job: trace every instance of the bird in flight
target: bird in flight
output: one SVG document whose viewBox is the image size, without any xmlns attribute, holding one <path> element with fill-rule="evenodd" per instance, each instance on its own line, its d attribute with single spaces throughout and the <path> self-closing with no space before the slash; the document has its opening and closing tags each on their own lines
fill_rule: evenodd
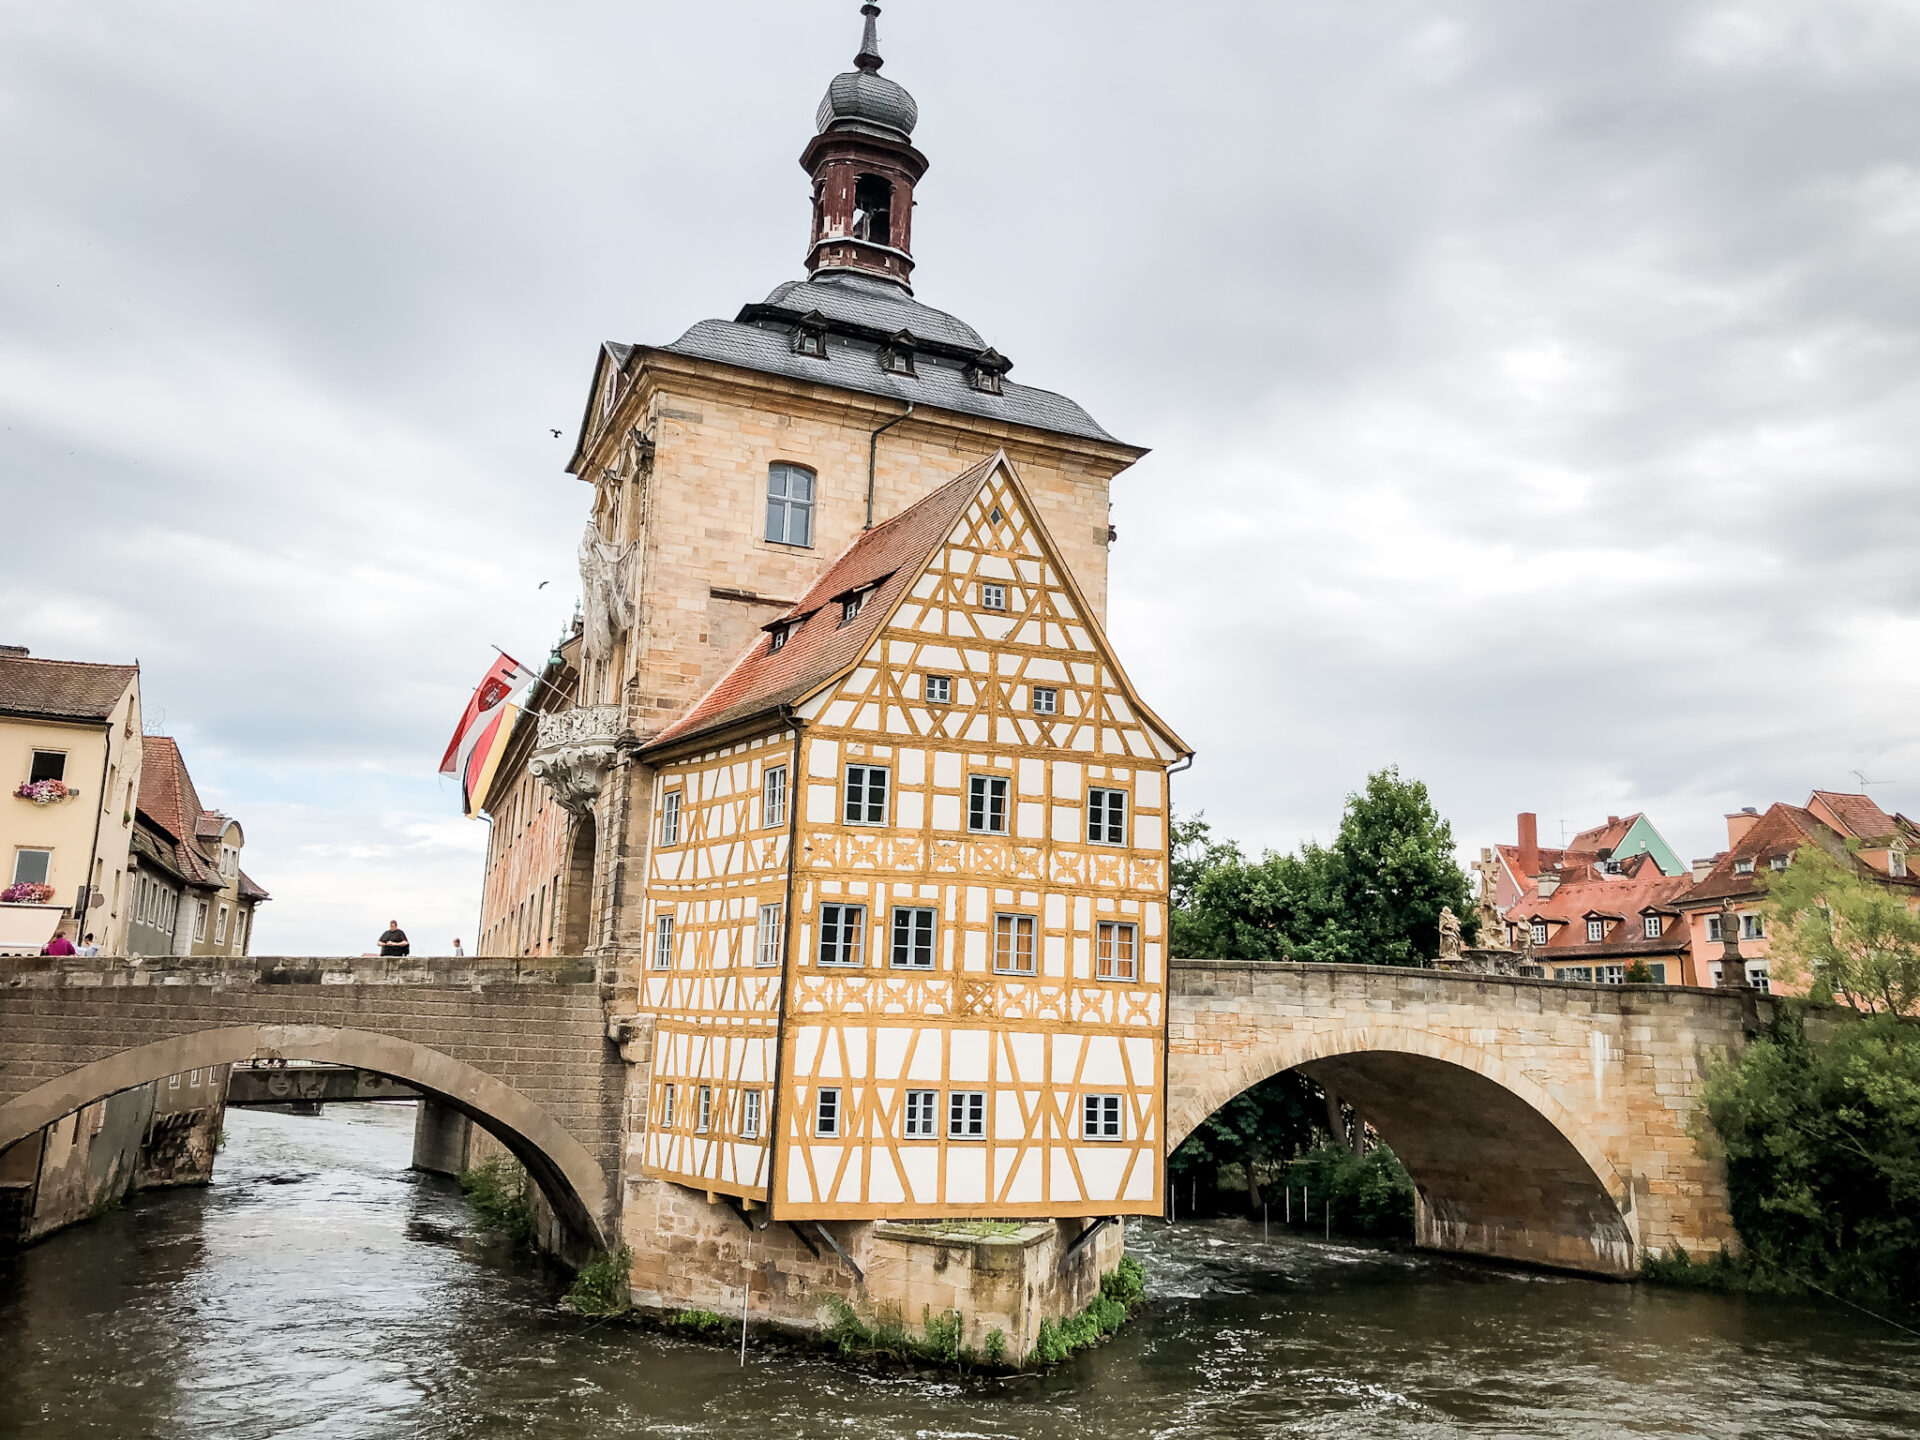
<svg viewBox="0 0 1920 1440">
<path fill-rule="evenodd" d="M 550 433 L 553 438 L 560 438 L 562 435 L 562 430 L 555 428 L 550 428 Z"/>
</svg>

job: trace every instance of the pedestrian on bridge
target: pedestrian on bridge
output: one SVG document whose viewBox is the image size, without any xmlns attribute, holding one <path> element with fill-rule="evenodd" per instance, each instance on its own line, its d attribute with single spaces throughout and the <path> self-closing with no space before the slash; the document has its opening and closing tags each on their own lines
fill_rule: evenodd
<svg viewBox="0 0 1920 1440">
<path fill-rule="evenodd" d="M 399 926 L 397 918 L 389 921 L 389 927 L 379 938 L 378 944 L 381 957 L 403 957 L 410 955 L 410 943 L 406 934 Z"/>
</svg>

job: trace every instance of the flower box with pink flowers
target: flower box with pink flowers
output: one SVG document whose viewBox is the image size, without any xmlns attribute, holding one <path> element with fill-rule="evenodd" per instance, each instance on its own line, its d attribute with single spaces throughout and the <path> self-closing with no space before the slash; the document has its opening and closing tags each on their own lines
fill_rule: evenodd
<svg viewBox="0 0 1920 1440">
<path fill-rule="evenodd" d="M 16 797 L 40 805 L 48 805 L 69 799 L 78 794 L 77 789 L 55 779 L 22 782 L 13 793 Z"/>
</svg>

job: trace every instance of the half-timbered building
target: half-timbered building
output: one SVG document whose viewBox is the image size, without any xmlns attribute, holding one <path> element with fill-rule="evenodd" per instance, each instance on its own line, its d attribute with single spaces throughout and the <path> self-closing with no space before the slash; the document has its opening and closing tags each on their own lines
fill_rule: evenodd
<svg viewBox="0 0 1920 1440">
<path fill-rule="evenodd" d="M 651 744 L 657 822 L 645 897 L 653 941 L 641 979 L 640 1010 L 656 1017 L 645 1168 L 660 1179 L 771 1204 L 780 1218 L 1159 1214 L 1168 866 L 1167 771 L 1189 752 L 1136 694 L 1009 459 L 999 453 L 856 540 L 679 721 Z"/>
</svg>

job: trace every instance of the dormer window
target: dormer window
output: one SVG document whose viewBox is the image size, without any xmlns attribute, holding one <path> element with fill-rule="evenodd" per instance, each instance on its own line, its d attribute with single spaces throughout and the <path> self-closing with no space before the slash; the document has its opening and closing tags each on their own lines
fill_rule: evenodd
<svg viewBox="0 0 1920 1440">
<path fill-rule="evenodd" d="M 878 353 L 880 367 L 889 373 L 911 376 L 916 374 L 914 361 L 915 339 L 909 332 L 903 330 L 894 335 Z"/>
<path fill-rule="evenodd" d="M 1531 925 L 1531 935 L 1532 943 L 1536 945 L 1543 945 L 1547 943 L 1548 935 L 1548 925 L 1543 921 L 1534 921 Z"/>
<path fill-rule="evenodd" d="M 790 626 L 782 626 L 773 630 L 770 646 L 770 653 L 779 651 L 784 647 L 791 632 L 796 627 Z"/>
<path fill-rule="evenodd" d="M 1587 940 L 1591 943 L 1597 943 L 1604 940 L 1606 927 L 1605 921 L 1598 918 L 1589 918 L 1587 922 Z"/>
<path fill-rule="evenodd" d="M 1002 378 L 1010 364 L 994 350 L 990 348 L 976 355 L 967 363 L 964 372 L 968 385 L 976 391 L 998 395 L 1003 393 Z"/>
<path fill-rule="evenodd" d="M 1648 915 L 1644 917 L 1643 930 L 1645 938 L 1654 939 L 1660 938 L 1662 934 L 1662 921 L 1658 915 Z"/>
<path fill-rule="evenodd" d="M 824 319 L 814 312 L 799 321 L 791 338 L 791 347 L 794 353 L 817 358 L 827 359 L 826 329 Z"/>
<path fill-rule="evenodd" d="M 1776 855 L 1770 858 L 1770 868 L 1776 872 L 1783 872 L 1788 868 L 1789 858 L 1785 855 Z"/>
<path fill-rule="evenodd" d="M 853 621 L 859 614 L 862 608 L 867 591 L 860 591 L 843 599 L 842 604 L 841 624 L 845 625 Z"/>
<path fill-rule="evenodd" d="M 1889 851 L 1888 866 L 1889 876 L 1893 878 L 1906 878 L 1908 874 L 1908 867 L 1905 849 L 1897 846 Z"/>
<path fill-rule="evenodd" d="M 1754 874 L 1755 863 L 1752 857 L 1736 859 L 1734 867 L 1734 873 L 1744 875 Z"/>
</svg>

